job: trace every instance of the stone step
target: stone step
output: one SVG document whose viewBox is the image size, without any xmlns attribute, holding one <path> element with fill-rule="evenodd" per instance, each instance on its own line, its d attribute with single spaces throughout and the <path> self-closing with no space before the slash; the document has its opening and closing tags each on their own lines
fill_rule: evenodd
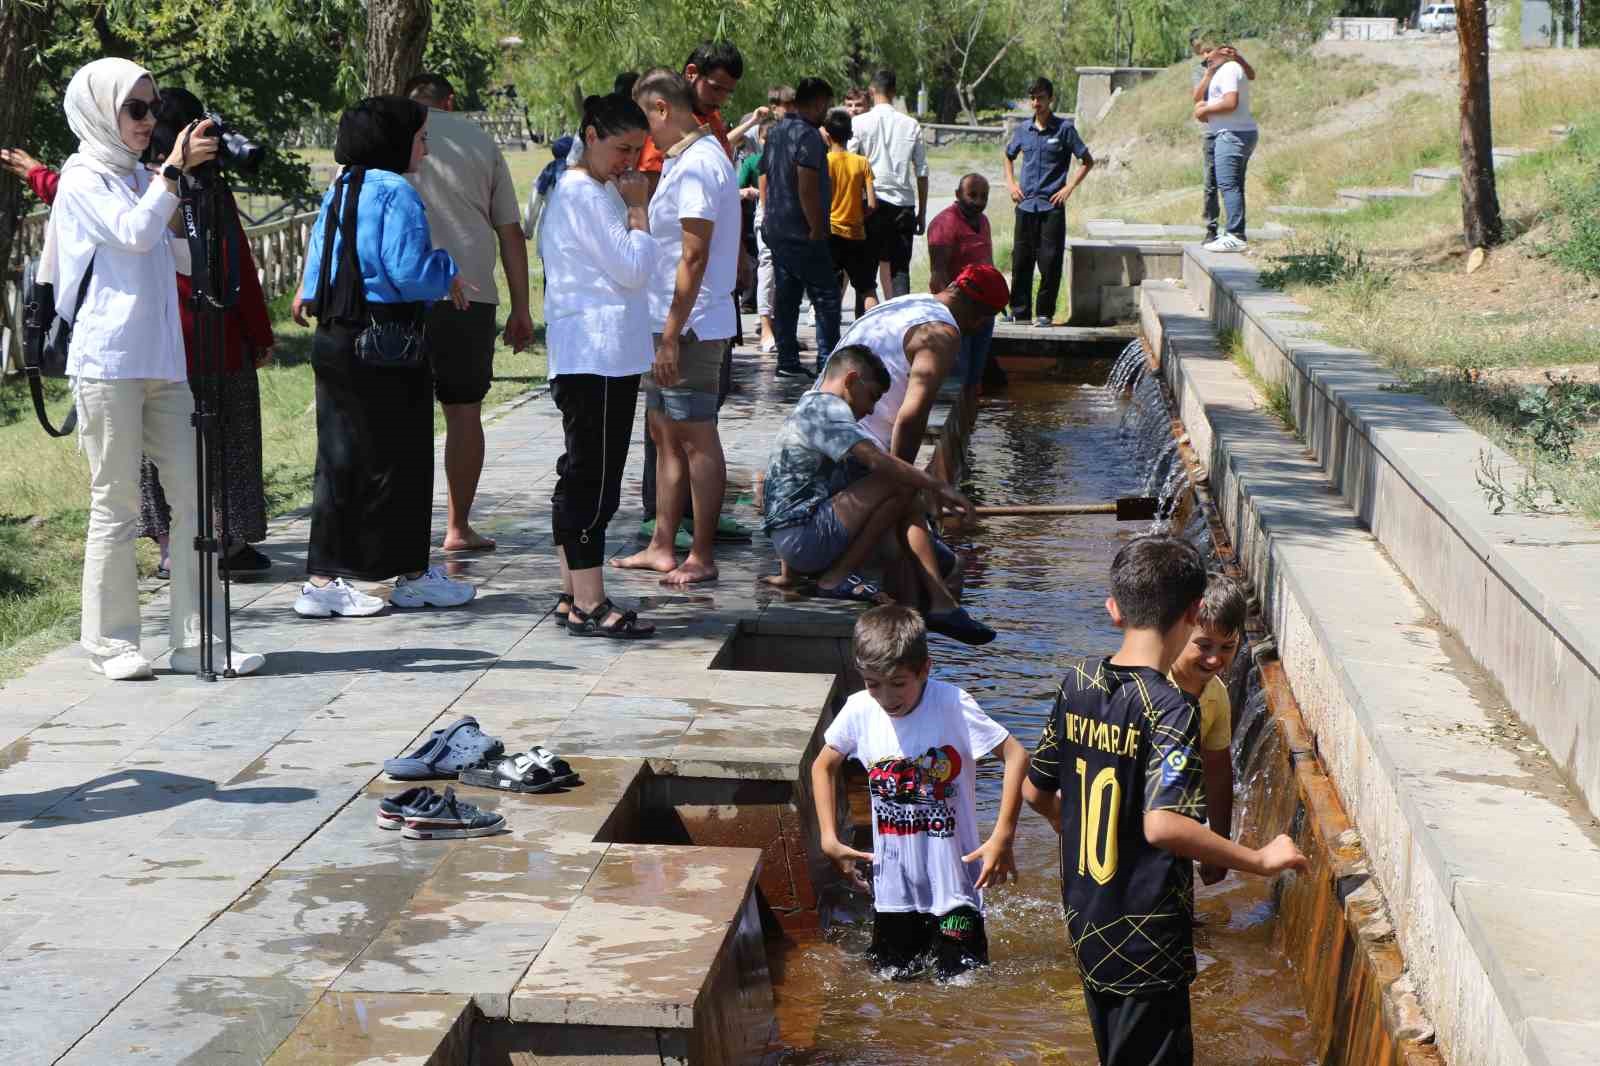
<svg viewBox="0 0 1600 1066">
<path fill-rule="evenodd" d="M 1356 207 L 1348 205 L 1313 206 L 1309 205 L 1275 205 L 1268 208 L 1270 213 L 1288 216 L 1315 217 L 1320 216 L 1335 216 L 1350 213 Z"/>
<path fill-rule="evenodd" d="M 1441 166 L 1437 167 L 1420 168 L 1412 172 L 1412 191 L 1424 194 L 1430 194 L 1448 188 L 1459 180 L 1461 170 L 1459 166 Z M 1494 147 L 1492 154 L 1493 163 L 1497 170 L 1500 165 L 1533 153 L 1533 149 L 1512 146 Z"/>
<path fill-rule="evenodd" d="M 383 1063 L 392 1066 L 464 1066 L 471 1061 L 470 1035 L 474 1017 L 469 996 L 463 994 L 437 995 L 329 992 L 322 997 L 267 1062 L 267 1066 L 347 1066 L 352 1063 Z"/>
<path fill-rule="evenodd" d="M 1387 200 L 1420 199 L 1432 194 L 1417 191 L 1411 188 L 1397 187 L 1378 187 L 1364 188 L 1356 187 L 1336 190 L 1336 199 L 1356 205 Z"/>
<path fill-rule="evenodd" d="M 1201 225 L 1179 224 L 1130 223 L 1119 219 L 1092 219 L 1085 222 L 1086 233 L 1092 238 L 1113 240 L 1124 239 L 1166 240 L 1186 242 L 1202 239 L 1206 229 Z M 1293 236 L 1293 230 L 1274 223 L 1268 223 L 1263 226 L 1251 228 L 1248 235 L 1251 240 L 1282 240 Z"/>
<path fill-rule="evenodd" d="M 740 848 L 613 845 L 510 997 L 510 1020 L 540 1040 L 553 1041 L 565 1028 L 610 1033 L 653 1032 L 666 1058 L 669 1052 L 693 1062 L 741 1062 L 764 1046 L 771 1018 L 772 994 L 754 889 L 761 853 Z"/>
</svg>

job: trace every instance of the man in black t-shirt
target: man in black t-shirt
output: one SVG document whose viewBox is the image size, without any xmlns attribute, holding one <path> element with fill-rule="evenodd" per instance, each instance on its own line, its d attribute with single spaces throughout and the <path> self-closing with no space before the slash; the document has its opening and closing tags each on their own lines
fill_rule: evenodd
<svg viewBox="0 0 1600 1066">
<path fill-rule="evenodd" d="M 1134 539 L 1119 552 L 1112 565 L 1108 612 L 1123 634 L 1122 646 L 1112 658 L 1079 662 L 1064 680 L 1031 762 L 1023 797 L 1060 832 L 1064 912 L 1103 1066 L 1188 1066 L 1194 1059 L 1187 986 L 1194 980 L 1192 859 L 1267 876 L 1307 864 L 1289 836 L 1280 836 L 1258 852 L 1233 843 L 1207 830 L 1197 712 L 1165 676 L 1192 633 L 1206 583 L 1204 562 L 1193 546 L 1175 537 L 1155 536 Z"/>
</svg>

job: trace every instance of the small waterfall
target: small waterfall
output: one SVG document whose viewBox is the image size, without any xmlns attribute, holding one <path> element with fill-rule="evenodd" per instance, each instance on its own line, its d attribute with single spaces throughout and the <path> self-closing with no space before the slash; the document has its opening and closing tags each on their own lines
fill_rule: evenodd
<svg viewBox="0 0 1600 1066">
<path fill-rule="evenodd" d="M 1116 391 L 1128 391 L 1141 378 L 1147 367 L 1147 354 L 1141 339 L 1136 338 L 1127 345 L 1119 355 L 1111 370 L 1106 383 L 1107 388 Z"/>
</svg>

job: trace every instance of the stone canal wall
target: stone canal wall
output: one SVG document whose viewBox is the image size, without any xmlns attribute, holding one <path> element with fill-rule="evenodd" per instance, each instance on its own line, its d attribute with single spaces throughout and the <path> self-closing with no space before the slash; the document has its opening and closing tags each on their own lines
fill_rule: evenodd
<svg viewBox="0 0 1600 1066">
<path fill-rule="evenodd" d="M 1363 353 L 1338 350 L 1308 338 L 1309 324 L 1282 317 L 1302 309 L 1260 289 L 1248 265 L 1188 248 L 1184 264 L 1188 287 L 1148 282 L 1142 292 L 1142 322 L 1195 448 L 1208 467 L 1209 486 L 1279 641 L 1284 671 L 1304 714 L 1311 749 L 1326 768 L 1363 841 L 1415 988 L 1436 1026 L 1440 1049 L 1457 1066 L 1589 1063 L 1600 1036 L 1593 989 L 1600 985 L 1600 846 L 1584 795 L 1596 794 L 1594 641 L 1577 632 L 1577 619 L 1598 602 L 1590 590 L 1600 537 L 1573 521 L 1490 515 L 1470 478 L 1478 449 L 1490 446 L 1442 408 L 1405 393 Z M 1299 443 L 1262 407 L 1253 387 L 1219 349 L 1217 334 L 1237 329 L 1261 378 L 1288 385 Z M 1552 749 L 1548 758 L 1523 728 L 1523 721 Z"/>
</svg>

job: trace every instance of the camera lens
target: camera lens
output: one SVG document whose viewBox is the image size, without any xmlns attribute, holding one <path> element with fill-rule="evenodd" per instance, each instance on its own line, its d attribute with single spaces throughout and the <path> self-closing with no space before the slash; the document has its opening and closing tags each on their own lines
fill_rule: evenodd
<svg viewBox="0 0 1600 1066">
<path fill-rule="evenodd" d="M 224 132 L 220 138 L 220 148 L 219 155 L 225 166 L 243 172 L 252 172 L 261 164 L 264 154 L 264 149 L 241 134 L 234 132 Z"/>
</svg>

